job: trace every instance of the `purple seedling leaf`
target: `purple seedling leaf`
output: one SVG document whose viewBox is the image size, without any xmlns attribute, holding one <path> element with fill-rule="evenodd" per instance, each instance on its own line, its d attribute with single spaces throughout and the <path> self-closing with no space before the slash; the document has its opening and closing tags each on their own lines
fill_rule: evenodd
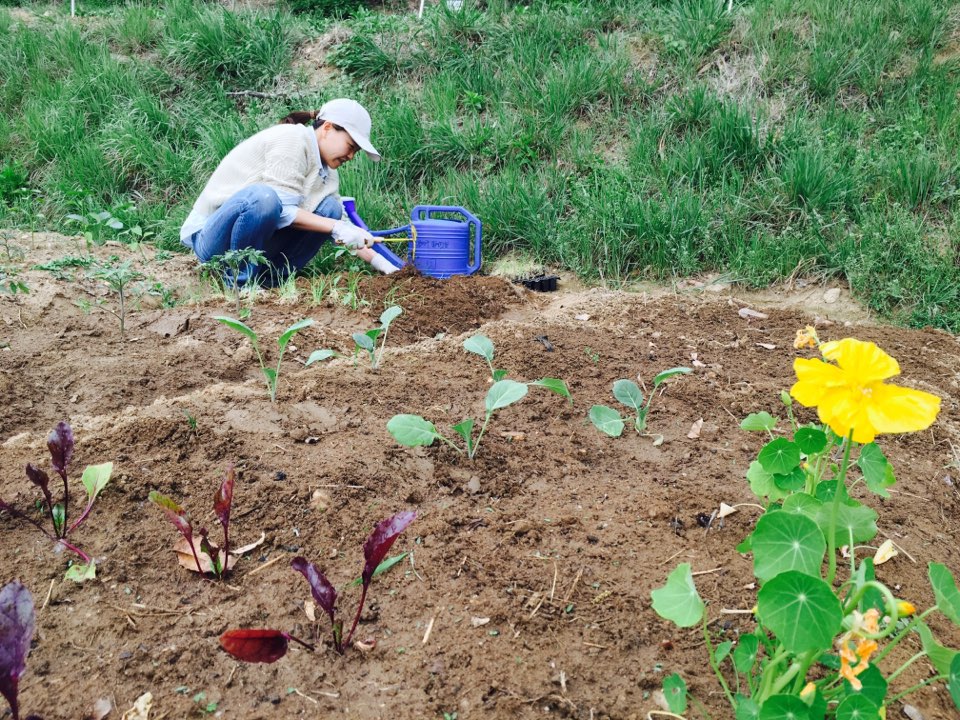
<svg viewBox="0 0 960 720">
<path fill-rule="evenodd" d="M 64 513 L 63 527 L 67 526 L 69 494 L 67 474 L 69 466 L 72 460 L 74 448 L 74 436 L 70 425 L 64 421 L 60 421 L 50 433 L 47 438 L 47 445 L 51 455 L 51 463 L 56 472 L 62 477 L 64 488 L 64 497 L 63 501 Z"/>
<path fill-rule="evenodd" d="M 362 575 L 362 593 L 356 614 L 344 645 L 348 646 L 359 621 L 369 586 L 376 568 L 384 558 L 396 539 L 413 521 L 416 517 L 416 511 L 402 511 L 382 521 L 376 526 L 364 544 L 365 565 Z"/>
<path fill-rule="evenodd" d="M 35 628 L 34 602 L 31 593 L 19 582 L 13 581 L 0 589 L 0 692 L 7 700 L 11 709 L 13 720 L 19 720 L 18 690 L 19 681 L 26 669 L 26 660 Z"/>
<path fill-rule="evenodd" d="M 238 629 L 225 631 L 220 638 L 220 643 L 224 650 L 234 657 L 244 662 L 263 663 L 272 663 L 283 657 L 288 649 L 289 641 L 293 640 L 312 650 L 313 646 L 287 633 L 271 629 Z"/>
<path fill-rule="evenodd" d="M 162 509 L 169 520 L 187 541 L 193 554 L 199 574 L 204 575 L 193 541 L 193 530 L 187 512 L 173 500 L 156 491 L 151 491 L 148 496 L 150 501 L 156 504 Z"/>
<path fill-rule="evenodd" d="M 45 471 L 29 463 L 26 466 L 26 473 L 29 480 L 38 487 L 40 488 L 47 503 L 47 512 L 52 514 L 54 504 L 52 498 L 49 488 L 49 478 Z"/>
<path fill-rule="evenodd" d="M 233 491 L 236 479 L 236 474 L 232 464 L 227 467 L 225 477 L 214 499 L 214 510 L 223 530 L 223 549 L 224 555 L 229 555 L 229 536 L 228 532 L 231 509 L 233 497 Z"/>
<path fill-rule="evenodd" d="M 334 631 L 334 643 L 338 653 L 343 651 L 340 645 L 335 617 L 335 606 L 337 598 L 336 590 L 323 574 L 311 563 L 304 558 L 297 556 L 291 563 L 292 568 L 304 575 L 310 586 L 313 598 L 328 616 Z"/>
</svg>

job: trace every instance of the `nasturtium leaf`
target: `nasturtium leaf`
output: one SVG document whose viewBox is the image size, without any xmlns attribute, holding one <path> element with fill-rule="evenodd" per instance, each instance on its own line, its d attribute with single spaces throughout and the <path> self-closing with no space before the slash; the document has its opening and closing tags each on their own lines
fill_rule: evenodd
<svg viewBox="0 0 960 720">
<path fill-rule="evenodd" d="M 214 319 L 231 328 L 242 333 L 250 339 L 252 343 L 256 346 L 258 341 L 256 333 L 249 327 L 242 322 L 233 318 L 222 316 L 215 316 Z"/>
<path fill-rule="evenodd" d="M 492 362 L 494 354 L 494 347 L 492 342 L 485 335 L 476 335 L 466 339 L 463 343 L 463 346 L 466 351 L 473 353 L 485 358 L 488 362 Z"/>
<path fill-rule="evenodd" d="M 315 601 L 328 616 L 332 625 L 335 621 L 337 593 L 335 589 L 322 572 L 312 563 L 301 556 L 293 558 L 291 564 L 292 568 L 303 575 L 306 579 L 311 589 L 311 593 Z"/>
<path fill-rule="evenodd" d="M 797 466 L 791 471 L 785 474 L 773 473 L 773 479 L 774 483 L 779 489 L 790 492 L 795 491 L 804 487 L 806 482 L 807 477 L 805 472 L 801 467 Z"/>
<path fill-rule="evenodd" d="M 625 379 L 621 379 L 614 382 L 613 387 L 613 395 L 620 403 L 638 412 L 643 408 L 643 395 L 639 387 L 634 382 Z"/>
<path fill-rule="evenodd" d="M 35 628 L 35 616 L 33 596 L 20 582 L 14 580 L 0 589 L 0 692 L 10 705 L 14 717 L 18 716 L 18 697 L 19 681 L 26 669 L 26 662 Z"/>
<path fill-rule="evenodd" d="M 368 334 L 359 332 L 357 333 L 353 333 L 351 336 L 354 341 L 356 346 L 369 352 L 373 351 L 375 347 L 374 340 Z"/>
<path fill-rule="evenodd" d="M 960 709 L 960 655 L 956 655 L 951 662 L 948 675 L 948 691 L 957 708 Z"/>
<path fill-rule="evenodd" d="M 527 395 L 528 389 L 526 384 L 517 382 L 512 380 L 500 380 L 492 385 L 486 396 L 485 403 L 486 413 L 492 413 L 508 406 L 520 400 Z"/>
<path fill-rule="evenodd" d="M 803 454 L 809 456 L 820 452 L 827 446 L 827 436 L 823 431 L 817 428 L 805 427 L 800 427 L 794 434 L 794 441 L 798 446 Z"/>
<path fill-rule="evenodd" d="M 840 631 L 843 617 L 840 602 L 828 584 L 821 579 L 796 571 L 789 571 L 780 574 L 764 584 L 758 594 L 757 615 L 762 625 L 774 633 L 789 652 L 797 653 L 830 648 L 836 634 Z"/>
<path fill-rule="evenodd" d="M 752 634 L 747 634 L 740 637 L 737 645 L 733 650 L 732 656 L 734 665 L 739 673 L 747 675 L 750 671 L 755 663 L 757 656 L 759 644 L 758 638 Z"/>
<path fill-rule="evenodd" d="M 337 353 L 330 349 L 320 349 L 313 352 L 308 358 L 305 363 L 305 367 L 317 362 L 323 361 L 331 358 L 336 357 Z"/>
<path fill-rule="evenodd" d="M 689 563 L 681 563 L 670 574 L 665 585 L 652 591 L 653 608 L 657 614 L 681 627 L 690 627 L 699 623 L 702 618 L 705 606 L 696 589 L 692 578 L 691 567 Z"/>
<path fill-rule="evenodd" d="M 382 312 L 379 319 L 381 324 L 384 328 L 388 328 L 393 321 L 402 314 L 403 310 L 400 306 L 390 306 Z"/>
<path fill-rule="evenodd" d="M 836 709 L 835 720 L 880 720 L 880 717 L 877 705 L 866 697 L 862 695 L 850 695 L 843 700 Z"/>
<path fill-rule="evenodd" d="M 64 421 L 60 421 L 49 434 L 47 438 L 47 444 L 51 457 L 51 465 L 59 474 L 64 475 L 72 459 L 75 441 L 71 426 Z"/>
<path fill-rule="evenodd" d="M 767 498 L 771 501 L 775 501 L 783 499 L 788 494 L 776 487 L 772 474 L 764 469 L 760 462 L 756 461 L 752 461 L 746 474 L 746 478 L 750 485 L 751 491 L 759 498 Z"/>
<path fill-rule="evenodd" d="M 528 383 L 531 385 L 542 387 L 555 393 L 572 401 L 571 395 L 565 382 L 561 379 L 549 378 L 542 378 L 542 379 Z"/>
<path fill-rule="evenodd" d="M 284 351 L 287 345 L 291 339 L 296 333 L 305 328 L 315 324 L 315 320 L 308 318 L 299 321 L 287 328 L 279 337 L 277 342 L 280 352 Z"/>
<path fill-rule="evenodd" d="M 749 414 L 740 424 L 741 429 L 752 432 L 761 431 L 772 431 L 776 426 L 778 420 L 768 412 L 763 411 Z"/>
<path fill-rule="evenodd" d="M 928 574 L 937 602 L 940 611 L 955 624 L 960 626 L 960 592 L 957 588 L 953 575 L 945 565 L 931 562 L 928 566 Z"/>
<path fill-rule="evenodd" d="M 785 438 L 776 438 L 765 445 L 758 454 L 758 459 L 764 470 L 770 473 L 787 474 L 799 465 L 801 456 L 799 446 Z"/>
<path fill-rule="evenodd" d="M 885 498 L 890 498 L 886 488 L 896 483 L 892 465 L 888 461 L 881 449 L 873 442 L 862 447 L 856 464 L 860 468 L 867 486 L 873 493 Z"/>
<path fill-rule="evenodd" d="M 960 652 L 944 646 L 938 643 L 927 625 L 923 621 L 919 621 L 914 627 L 921 640 L 921 644 L 930 661 L 940 674 L 948 674 L 952 665 L 955 661 L 957 657 L 960 657 Z"/>
<path fill-rule="evenodd" d="M 662 690 L 669 709 L 673 713 L 680 714 L 686 711 L 687 705 L 687 690 L 686 683 L 679 674 L 674 673 L 664 679 Z"/>
<path fill-rule="evenodd" d="M 598 405 L 593 405 L 589 413 L 589 417 L 594 426 L 599 430 L 612 437 L 619 437 L 622 433 L 625 427 L 623 420 L 617 411 L 606 406 Z"/>
<path fill-rule="evenodd" d="M 75 563 L 69 567 L 63 578 L 74 582 L 79 583 L 89 580 L 95 579 L 96 575 L 96 564 L 92 561 L 88 564 L 80 563 Z"/>
<path fill-rule="evenodd" d="M 680 374 L 688 374 L 692 372 L 692 369 L 687 367 L 675 367 L 659 372 L 653 379 L 654 388 L 657 387 L 670 377 Z"/>
<path fill-rule="evenodd" d="M 888 684 L 881 671 L 873 664 L 869 664 L 867 668 L 856 676 L 861 684 L 861 690 L 855 690 L 845 677 L 843 681 L 844 694 L 851 697 L 864 697 L 876 707 L 882 706 L 887 693 Z"/>
<path fill-rule="evenodd" d="M 113 465 L 112 461 L 98 465 L 92 465 L 85 468 L 81 478 L 81 482 L 86 490 L 89 502 L 92 503 L 109 482 L 112 473 Z"/>
<path fill-rule="evenodd" d="M 362 575 L 364 585 L 369 584 L 374 572 L 399 535 L 416 519 L 416 511 L 401 511 L 392 516 L 381 521 L 366 540 L 363 547 L 365 559 L 364 569 Z"/>
<path fill-rule="evenodd" d="M 753 533 L 752 544 L 754 559 L 754 573 L 762 583 L 786 571 L 798 571 L 810 576 L 819 577 L 821 568 L 827 545 L 823 535 L 816 523 L 803 515 L 783 512 L 764 514 L 759 520 Z"/>
<path fill-rule="evenodd" d="M 419 416 L 407 414 L 400 414 L 392 417 L 387 424 L 388 432 L 402 445 L 410 447 L 431 445 L 439 436 L 434 424 Z"/>
<path fill-rule="evenodd" d="M 840 502 L 838 510 L 836 545 L 848 544 L 851 540 L 855 543 L 867 542 L 875 537 L 878 531 L 876 524 L 878 516 L 876 511 L 855 501 Z M 829 505 L 824 505 L 821 511 L 821 528 L 824 532 L 825 536 L 829 534 Z"/>
<path fill-rule="evenodd" d="M 733 645 L 733 641 L 725 641 L 718 644 L 714 652 L 714 662 L 718 665 L 729 655 Z"/>
<path fill-rule="evenodd" d="M 793 493 L 784 500 L 782 506 L 782 511 L 789 513 L 802 515 L 816 522 L 818 522 L 823 504 L 821 501 L 812 496 L 805 493 Z"/>
<path fill-rule="evenodd" d="M 735 699 L 736 700 L 735 711 L 735 720 L 757 720 L 759 715 L 759 707 L 754 699 L 743 695 L 737 695 Z"/>
<path fill-rule="evenodd" d="M 220 643 L 224 650 L 234 657 L 242 661 L 258 663 L 272 663 L 283 657 L 288 650 L 289 638 L 288 634 L 277 630 L 267 629 L 240 629 L 225 631 L 220 638 Z"/>
<path fill-rule="evenodd" d="M 797 695 L 772 695 L 764 701 L 758 716 L 758 720 L 810 720 L 809 708 Z"/>
</svg>

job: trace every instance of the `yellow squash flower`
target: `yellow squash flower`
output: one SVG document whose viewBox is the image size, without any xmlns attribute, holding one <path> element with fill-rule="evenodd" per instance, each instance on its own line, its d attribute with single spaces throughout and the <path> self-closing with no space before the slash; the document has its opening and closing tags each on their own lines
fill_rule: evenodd
<svg viewBox="0 0 960 720">
<path fill-rule="evenodd" d="M 864 444 L 872 442 L 877 434 L 911 432 L 925 429 L 932 424 L 940 410 L 940 398 L 929 393 L 887 384 L 882 381 L 898 375 L 900 371 L 897 361 L 872 343 L 849 338 L 822 344 L 820 348 L 825 360 L 798 358 L 793 363 L 798 380 L 789 392 L 802 406 L 817 407 L 819 419 L 841 437 L 846 437 L 853 429 L 853 441 Z"/>
</svg>

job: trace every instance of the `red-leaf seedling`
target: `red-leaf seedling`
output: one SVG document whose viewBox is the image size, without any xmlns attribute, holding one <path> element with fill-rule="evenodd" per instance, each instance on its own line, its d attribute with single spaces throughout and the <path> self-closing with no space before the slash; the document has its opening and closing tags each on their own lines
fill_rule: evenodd
<svg viewBox="0 0 960 720">
<path fill-rule="evenodd" d="M 63 485 L 63 499 L 55 502 L 50 486 L 50 478 L 44 470 L 30 463 L 26 464 L 26 474 L 29 481 L 40 489 L 44 500 L 38 502 L 51 521 L 52 533 L 37 520 L 0 499 L 0 510 L 5 510 L 14 516 L 29 522 L 50 538 L 80 557 L 88 569 L 95 567 L 89 555 L 67 541 L 67 537 L 87 519 L 98 496 L 109 482 L 113 466 L 112 462 L 89 466 L 84 470 L 81 479 L 87 494 L 87 503 L 78 517 L 70 523 L 69 471 L 73 456 L 75 443 L 73 431 L 67 422 L 61 420 L 46 438 L 53 470 L 61 477 Z M 82 573 L 76 573 L 80 566 L 74 566 L 67 574 L 74 579 L 82 579 Z"/>
<path fill-rule="evenodd" d="M 360 600 L 350 630 L 344 640 L 343 635 L 343 623 L 336 618 L 336 604 L 338 593 L 330 582 L 316 566 L 302 557 L 295 557 L 291 564 L 293 569 L 303 574 L 310 586 L 313 598 L 330 619 L 334 649 L 340 654 L 349 647 L 360 618 L 370 584 L 387 553 L 398 537 L 416 518 L 415 511 L 403 511 L 380 522 L 364 543 L 365 564 L 361 577 L 362 588 Z M 229 653 L 240 660 L 250 662 L 274 662 L 286 653 L 289 639 L 310 647 L 306 642 L 281 631 L 268 629 L 229 630 L 220 637 L 221 646 Z"/>
<path fill-rule="evenodd" d="M 188 512 L 172 499 L 156 491 L 150 491 L 149 500 L 159 506 L 187 542 L 195 562 L 197 571 L 201 576 L 211 572 L 219 579 L 223 578 L 232 565 L 229 553 L 229 524 L 236 474 L 233 465 L 228 465 L 225 477 L 214 497 L 214 512 L 223 530 L 223 542 L 221 548 L 210 542 L 206 528 L 201 528 L 195 533 Z M 205 569 L 197 552 L 198 544 L 201 552 L 209 559 L 209 568 Z"/>
<path fill-rule="evenodd" d="M 19 681 L 26 669 L 26 660 L 35 628 L 34 602 L 31 594 L 19 581 L 12 581 L 0 590 L 0 692 L 10 705 L 13 720 L 19 720 L 19 706 L 18 699 Z"/>
</svg>

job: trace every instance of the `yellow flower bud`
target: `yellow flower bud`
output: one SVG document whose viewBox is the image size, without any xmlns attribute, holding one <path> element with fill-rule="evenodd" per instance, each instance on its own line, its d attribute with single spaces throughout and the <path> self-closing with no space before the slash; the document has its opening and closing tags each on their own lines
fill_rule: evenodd
<svg viewBox="0 0 960 720">
<path fill-rule="evenodd" d="M 898 600 L 897 603 L 897 612 L 900 617 L 908 616 L 912 615 L 916 613 L 916 609 L 914 605 L 908 601 Z"/>
<path fill-rule="evenodd" d="M 804 702 L 808 703 L 812 700 L 815 695 L 816 691 L 816 687 L 815 683 L 811 681 L 807 683 L 800 693 L 800 697 Z"/>
</svg>

